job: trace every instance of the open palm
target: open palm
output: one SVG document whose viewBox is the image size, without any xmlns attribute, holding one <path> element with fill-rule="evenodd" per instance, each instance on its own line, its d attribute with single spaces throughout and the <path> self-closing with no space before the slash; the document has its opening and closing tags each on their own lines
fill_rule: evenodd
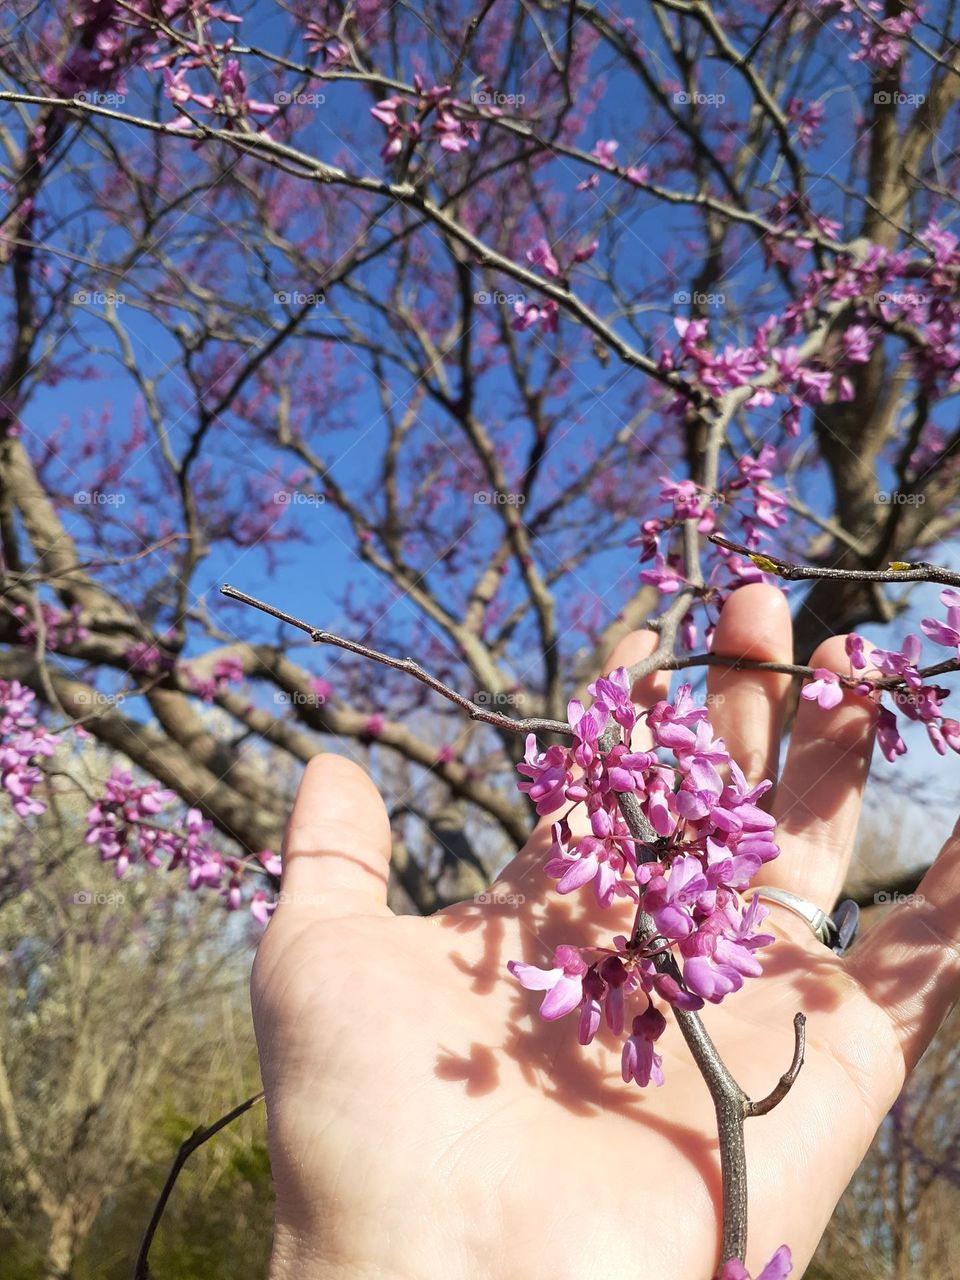
<svg viewBox="0 0 960 1280">
<path fill-rule="evenodd" d="M 631 925 L 631 913 L 599 912 L 586 892 L 560 899 L 541 868 L 550 833 L 544 821 L 484 900 L 460 903 L 429 918 L 395 917 L 385 905 L 390 836 L 384 804 L 364 772 L 339 756 L 321 756 L 306 771 L 288 831 L 282 901 L 259 949 L 253 977 L 253 1002 L 267 1103 L 277 1210 L 272 1277 L 350 1277 L 588 1279 L 639 1276 L 663 1280 L 707 1280 L 717 1266 L 720 1231 L 719 1169 L 715 1117 L 708 1091 L 672 1021 L 659 1044 L 667 1083 L 659 1090 L 622 1084 L 618 1040 L 604 1029 L 588 1049 L 577 1045 L 575 1018 L 543 1024 L 534 995 L 519 988 L 505 968 L 511 958 L 546 966 L 557 943 L 594 944 Z M 891 915 L 841 961 L 818 942 L 803 922 L 776 905 L 767 923 L 779 940 L 763 954 L 764 975 L 702 1017 L 724 1060 L 749 1096 L 763 1097 L 790 1063 L 795 1012 L 808 1015 L 807 1061 L 792 1092 L 769 1116 L 747 1121 L 751 1265 L 757 1268 L 785 1241 L 801 1274 L 845 1185 L 909 1071 L 952 1002 L 960 974 L 960 838 L 955 831 L 912 905 Z M 803 702 L 773 808 L 780 824 L 781 857 L 762 871 L 762 883 L 787 888 L 831 908 L 847 871 L 872 744 L 872 710 L 861 700 L 848 698 L 833 712 Z M 751 779 L 775 775 L 789 680 L 779 675 L 712 668 L 710 721 Z M 757 584 L 735 593 L 723 612 L 713 650 L 733 656 L 783 662 L 792 657 L 789 615 L 780 592 Z M 623 641 L 606 668 L 634 663 L 650 651 L 655 637 L 641 631 Z M 644 708 L 667 692 L 663 674 L 639 682 L 633 696 Z M 814 665 L 844 669 L 843 640 L 832 640 L 814 656 Z"/>
</svg>

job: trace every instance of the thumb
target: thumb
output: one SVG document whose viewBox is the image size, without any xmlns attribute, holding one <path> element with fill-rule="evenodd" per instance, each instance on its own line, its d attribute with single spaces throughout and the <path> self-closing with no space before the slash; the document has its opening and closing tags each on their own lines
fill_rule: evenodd
<svg viewBox="0 0 960 1280">
<path fill-rule="evenodd" d="M 326 752 L 313 758 L 305 768 L 285 836 L 280 901 L 282 909 L 303 905 L 330 917 L 385 912 L 391 844 L 389 820 L 381 795 L 365 771 L 349 759 Z"/>
<path fill-rule="evenodd" d="M 850 954 L 849 966 L 854 975 L 889 1016 L 898 1035 L 908 1071 L 915 1065 L 960 994 L 960 822 L 919 885 L 917 892 L 892 909 Z"/>
</svg>

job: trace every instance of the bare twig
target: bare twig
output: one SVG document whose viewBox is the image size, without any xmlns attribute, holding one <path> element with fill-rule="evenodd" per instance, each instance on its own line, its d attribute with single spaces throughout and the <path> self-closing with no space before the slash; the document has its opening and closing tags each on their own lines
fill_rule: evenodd
<svg viewBox="0 0 960 1280">
<path fill-rule="evenodd" d="M 853 569 L 797 565 L 770 554 L 751 550 L 718 534 L 709 534 L 709 540 L 720 547 L 746 556 L 760 569 L 786 580 L 826 579 L 866 582 L 929 582 L 942 585 L 960 586 L 960 574 L 926 562 L 909 563 L 899 562 L 885 570 Z"/>
<path fill-rule="evenodd" d="M 481 706 L 444 683 L 411 658 L 396 658 L 364 645 L 315 627 L 301 619 L 224 583 L 221 589 L 221 595 L 258 609 L 279 620 L 304 631 L 314 643 L 333 645 L 410 675 L 466 712 L 470 719 L 519 733 L 553 733 L 571 736 L 573 732 L 567 722 L 536 717 L 514 718 Z"/>
<path fill-rule="evenodd" d="M 179 1175 L 190 1155 L 224 1128 L 265 1098 L 262 1090 L 241 1103 L 208 1127 L 196 1129 L 179 1147 L 152 1213 L 141 1243 L 134 1270 L 134 1280 L 149 1280 L 151 1273 L 149 1267 L 149 1252 L 164 1212 Z"/>
<path fill-rule="evenodd" d="M 745 1116 L 750 1117 L 766 1115 L 778 1105 L 786 1096 L 795 1082 L 803 1065 L 805 1049 L 805 1031 L 806 1019 L 804 1013 L 796 1013 L 794 1020 L 795 1042 L 794 1056 L 790 1066 L 770 1093 L 764 1098 L 758 1101 L 748 1101 L 745 1106 Z"/>
</svg>

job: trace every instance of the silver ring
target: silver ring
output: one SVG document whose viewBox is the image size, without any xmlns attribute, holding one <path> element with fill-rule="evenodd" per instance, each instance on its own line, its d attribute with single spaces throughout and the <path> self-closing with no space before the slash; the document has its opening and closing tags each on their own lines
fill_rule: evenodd
<svg viewBox="0 0 960 1280">
<path fill-rule="evenodd" d="M 823 910 L 811 902 L 789 891 L 772 887 L 752 887 L 748 892 L 752 892 L 762 900 L 777 902 L 805 921 L 819 941 L 829 947 L 834 926 L 831 917 Z"/>
</svg>

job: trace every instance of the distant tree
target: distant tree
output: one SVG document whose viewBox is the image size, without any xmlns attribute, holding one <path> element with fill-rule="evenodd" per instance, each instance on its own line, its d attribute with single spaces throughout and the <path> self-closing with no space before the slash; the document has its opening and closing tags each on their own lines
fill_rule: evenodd
<svg viewBox="0 0 960 1280">
<path fill-rule="evenodd" d="M 530 810 L 510 785 L 514 740 L 441 709 L 418 717 L 429 694 L 346 653 L 307 654 L 291 629 L 263 624 L 212 594 L 228 573 L 253 588 L 291 562 L 311 565 L 283 595 L 315 623 L 420 660 L 487 708 L 555 718 L 618 636 L 663 609 L 661 664 L 703 649 L 725 592 L 761 571 L 749 557 L 704 544 L 708 529 L 827 568 L 882 571 L 891 561 L 937 560 L 958 529 L 956 237 L 958 20 L 954 6 L 803 4 L 654 3 L 622 17 L 588 4 L 240 3 L 13 0 L 0 27 L 0 268 L 5 282 L 0 380 L 0 548 L 3 559 L 0 676 L 28 684 L 58 732 L 77 722 L 179 796 L 233 842 L 229 865 L 198 830 L 181 861 L 232 901 L 280 840 L 289 795 L 274 783 L 278 758 L 297 768 L 325 742 L 356 753 L 375 745 L 377 768 L 407 774 L 394 821 L 408 857 L 404 891 L 422 911 L 471 890 L 474 874 L 523 840 Z M 824 577 L 794 591 L 801 659 L 828 634 L 894 618 L 904 605 L 895 587 Z M 947 711 L 928 698 L 899 709 L 924 720 L 944 750 L 960 742 Z M 899 751 L 896 727 L 886 723 L 885 750 Z"/>
<path fill-rule="evenodd" d="M 83 828 L 76 815 L 58 822 L 49 814 L 33 837 L 6 835 L 3 851 L 5 874 L 17 873 L 21 891 L 0 906 L 1 1001 L 0 1017 L 0 1230 L 10 1248 L 1 1249 L 0 1275 L 71 1279 L 100 1213 L 133 1182 L 142 1187 L 144 1172 L 173 1153 L 172 1133 L 194 1122 L 197 1108 L 220 1113 L 250 1081 L 238 1081 L 235 1057 L 228 1085 L 216 1067 L 216 1037 L 225 1032 L 224 1005 L 242 986 L 243 974 L 233 962 L 225 966 L 222 940 L 208 927 L 208 910 L 188 910 L 175 886 L 132 877 L 120 883 L 81 854 Z M 127 1270 L 149 1213 L 150 1196 L 140 1202 L 126 1224 Z M 252 1046 L 244 1039 L 248 1064 Z"/>
</svg>

